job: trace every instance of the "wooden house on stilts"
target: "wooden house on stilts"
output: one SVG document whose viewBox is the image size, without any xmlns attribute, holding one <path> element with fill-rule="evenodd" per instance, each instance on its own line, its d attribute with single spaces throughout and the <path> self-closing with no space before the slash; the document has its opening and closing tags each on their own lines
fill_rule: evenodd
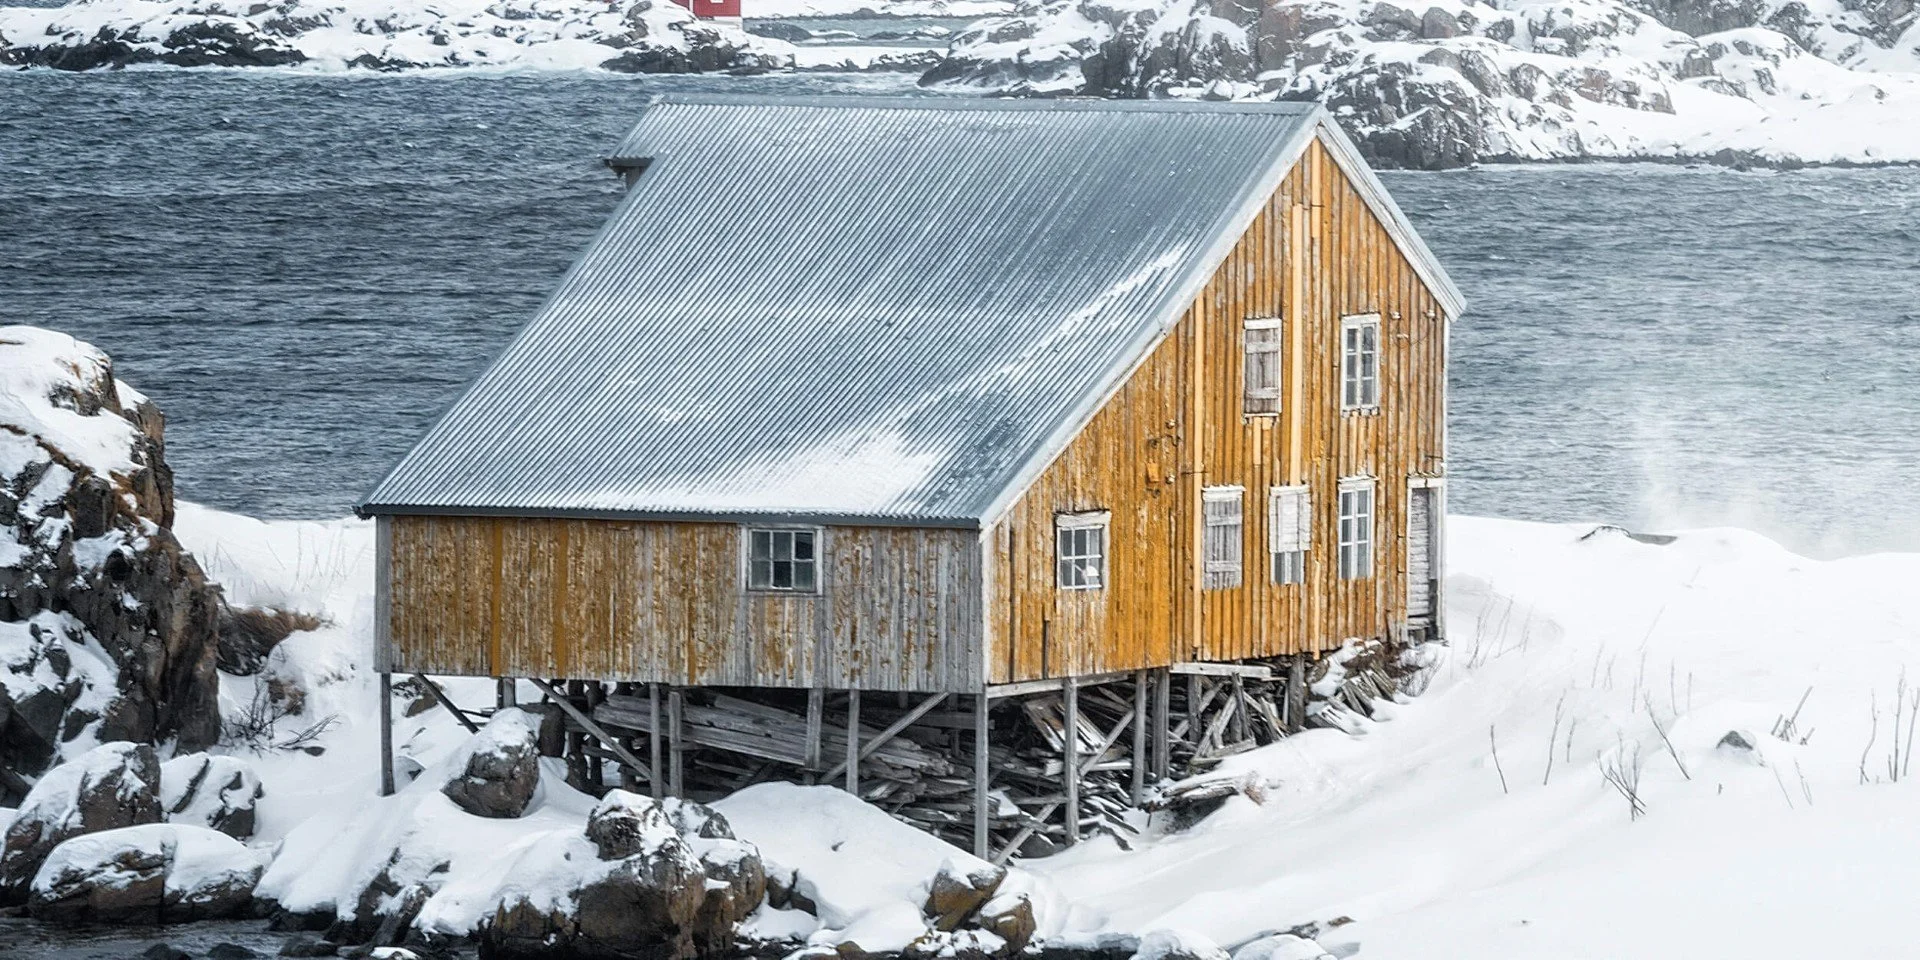
<svg viewBox="0 0 1920 960">
<path fill-rule="evenodd" d="M 630 193 L 542 310 L 375 490 L 361 512 L 378 518 L 381 672 L 519 678 L 551 702 L 582 780 L 698 795 L 775 777 L 838 783 L 988 856 L 1072 841 L 1172 773 L 1300 726 L 1308 663 L 1354 639 L 1394 645 L 1439 634 L 1448 330 L 1461 296 L 1338 127 L 1314 104 L 668 96 L 652 101 L 611 161 Z"/>
</svg>

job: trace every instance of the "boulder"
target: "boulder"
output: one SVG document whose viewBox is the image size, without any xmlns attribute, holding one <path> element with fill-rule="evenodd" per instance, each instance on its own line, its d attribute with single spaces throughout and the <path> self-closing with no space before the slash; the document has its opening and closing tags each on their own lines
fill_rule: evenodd
<svg viewBox="0 0 1920 960">
<path fill-rule="evenodd" d="M 167 821 L 211 828 L 240 840 L 251 838 L 255 828 L 255 809 L 264 792 L 260 779 L 249 764 L 235 757 L 195 754 L 173 759 L 161 765 L 161 804 Z"/>
<path fill-rule="evenodd" d="M 72 837 L 158 822 L 163 818 L 158 793 L 162 769 L 151 746 L 119 742 L 103 745 L 47 773 L 33 786 L 8 826 L 0 853 L 0 904 L 25 903 L 31 883 L 44 862 L 57 847 Z"/>
<path fill-rule="evenodd" d="M 0 419 L 0 621 L 0 687 L 7 691 L 0 715 L 0 767 L 30 778 L 90 744 L 103 741 L 174 742 L 188 752 L 210 746 L 219 735 L 215 657 L 219 592 L 173 535 L 173 476 L 164 456 L 164 417 L 150 401 L 118 380 L 106 354 L 64 335 L 28 326 L 0 327 L 0 386 L 9 400 Z M 0 803 L 20 785 L 0 783 Z"/>
<path fill-rule="evenodd" d="M 695 853 L 706 880 L 704 898 L 694 923 L 695 947 L 702 956 L 719 956 L 731 953 L 737 929 L 766 901 L 768 888 L 764 866 L 755 847 L 737 839 L 692 837 L 687 841 Z"/>
<path fill-rule="evenodd" d="M 936 930 L 945 932 L 957 929 L 993 897 L 1006 876 L 1005 868 L 982 864 L 969 871 L 949 858 L 942 866 L 931 882 L 923 910 Z"/>
<path fill-rule="evenodd" d="M 540 718 L 531 712 L 516 708 L 499 710 L 480 731 L 468 740 L 453 767 L 457 772 L 442 786 L 442 793 L 467 813 L 489 818 L 516 818 L 522 815 L 532 801 L 539 784 L 539 740 Z"/>
<path fill-rule="evenodd" d="M 1025 894 L 1001 893 L 981 907 L 977 918 L 980 926 L 1005 941 L 1007 954 L 1019 954 L 1031 941 L 1037 926 L 1031 898 Z"/>
<path fill-rule="evenodd" d="M 33 879 L 27 910 L 37 920 L 54 923 L 109 923 L 134 924 L 170 923 L 238 916 L 249 908 L 263 865 L 253 853 L 233 838 L 208 828 L 156 823 L 86 834 L 69 839 L 54 849 Z"/>
<path fill-rule="evenodd" d="M 680 843 L 681 836 L 660 805 L 650 798 L 622 790 L 612 790 L 607 793 L 591 812 L 585 828 L 585 835 L 595 846 L 599 857 L 604 860 L 618 860 L 645 853 L 666 843 Z"/>
</svg>

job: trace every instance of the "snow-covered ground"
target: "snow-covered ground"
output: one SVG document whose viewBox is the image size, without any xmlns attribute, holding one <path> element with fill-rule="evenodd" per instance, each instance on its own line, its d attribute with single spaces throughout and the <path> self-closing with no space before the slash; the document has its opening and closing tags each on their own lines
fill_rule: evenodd
<svg viewBox="0 0 1920 960">
<path fill-rule="evenodd" d="M 1436 666 L 1431 688 L 1358 737 L 1317 729 L 1230 762 L 1268 781 L 1264 805 L 1240 798 L 1192 831 L 1124 853 L 1101 841 L 1031 866 L 1112 926 L 1188 928 L 1228 945 L 1275 927 L 1350 917 L 1323 945 L 1358 944 L 1364 958 L 1457 958 L 1910 956 L 1911 892 L 1920 882 L 1920 791 L 1907 777 L 1920 679 L 1920 613 L 1913 609 L 1920 555 L 1879 555 L 1815 563 L 1743 530 L 1684 531 L 1669 545 L 1638 542 L 1615 530 L 1454 517 L 1449 528 L 1451 647 Z M 1638 771 L 1639 817 L 1602 771 Z M 1735 730 L 1753 749 L 1717 746 Z M 1774 731 L 1798 712 L 1785 739 Z"/>
<path fill-rule="evenodd" d="M 1813 562 L 1739 529 L 1680 531 L 1670 543 L 1609 528 L 1452 517 L 1448 541 L 1450 646 L 1436 655 L 1429 687 L 1356 735 L 1317 729 L 1230 761 L 1229 773 L 1265 780 L 1260 804 L 1241 796 L 1186 833 L 1154 834 L 1130 852 L 1098 839 L 1055 858 L 1025 863 L 1018 882 L 1039 907 L 1041 933 L 1062 941 L 1175 929 L 1231 947 L 1267 931 L 1350 917 L 1320 939 L 1332 951 L 1399 960 L 1458 958 L 1899 956 L 1911 951 L 1910 891 L 1920 887 L 1920 795 L 1906 768 L 1920 714 L 1920 612 L 1913 607 L 1920 555 L 1879 555 Z M 544 835 L 574 837 L 591 802 L 547 778 L 542 806 L 521 821 L 474 822 L 429 788 L 384 801 L 376 799 L 377 707 L 370 668 L 372 533 L 365 522 L 267 523 L 183 504 L 178 532 L 237 601 L 322 612 L 331 623 L 283 642 L 262 678 L 223 681 L 229 710 L 273 676 L 296 680 L 308 691 L 309 715 L 336 716 L 319 756 L 283 750 L 256 757 L 266 789 L 256 847 L 269 847 L 311 816 L 376 825 L 343 838 L 378 846 L 413 828 L 435 843 L 473 846 L 470 870 L 454 869 L 424 918 L 449 929 L 481 913 L 506 850 L 532 850 Z M 827 788 L 757 787 L 719 805 L 770 860 L 813 876 L 824 920 L 768 910 L 755 928 L 831 941 L 858 931 L 871 949 L 879 930 L 917 930 L 898 904 L 914 909 L 944 850 Z M 401 720 L 400 750 L 428 766 L 444 762 L 465 738 L 441 710 Z M 273 872 L 285 879 L 322 853 L 290 842 Z M 452 681 L 456 697 L 484 702 L 487 681 Z M 1640 815 L 1607 775 L 1636 784 Z M 310 899 L 323 900 L 328 877 L 314 873 Z M 1752 747 L 1721 745 L 1731 732 Z"/>
</svg>

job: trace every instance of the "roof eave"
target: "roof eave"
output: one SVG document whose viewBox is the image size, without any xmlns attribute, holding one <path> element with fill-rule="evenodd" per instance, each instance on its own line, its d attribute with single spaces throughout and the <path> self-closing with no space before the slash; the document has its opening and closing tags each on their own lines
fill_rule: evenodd
<svg viewBox="0 0 1920 960">
<path fill-rule="evenodd" d="M 888 527 L 979 530 L 983 525 L 980 517 L 897 514 L 862 514 L 839 512 L 795 510 L 719 510 L 568 508 L 529 508 L 484 506 L 422 505 L 364 503 L 356 507 L 354 513 L 364 519 L 378 516 L 485 517 L 535 519 L 572 519 L 641 522 L 708 523 L 852 527 Z"/>
</svg>

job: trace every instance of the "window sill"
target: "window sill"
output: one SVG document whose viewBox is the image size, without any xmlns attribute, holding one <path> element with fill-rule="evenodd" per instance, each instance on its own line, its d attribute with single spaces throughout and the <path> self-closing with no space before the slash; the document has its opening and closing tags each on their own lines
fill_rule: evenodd
<svg viewBox="0 0 1920 960">
<path fill-rule="evenodd" d="M 1341 413 L 1342 417 L 1351 416 L 1361 417 L 1368 416 L 1378 416 L 1381 412 L 1381 408 L 1375 404 L 1375 406 L 1363 407 L 1342 408 Z"/>
<path fill-rule="evenodd" d="M 796 597 L 809 598 L 818 597 L 822 594 L 819 589 L 811 590 L 785 589 L 775 588 L 756 588 L 748 587 L 745 592 L 749 595 L 755 596 Z"/>
</svg>

